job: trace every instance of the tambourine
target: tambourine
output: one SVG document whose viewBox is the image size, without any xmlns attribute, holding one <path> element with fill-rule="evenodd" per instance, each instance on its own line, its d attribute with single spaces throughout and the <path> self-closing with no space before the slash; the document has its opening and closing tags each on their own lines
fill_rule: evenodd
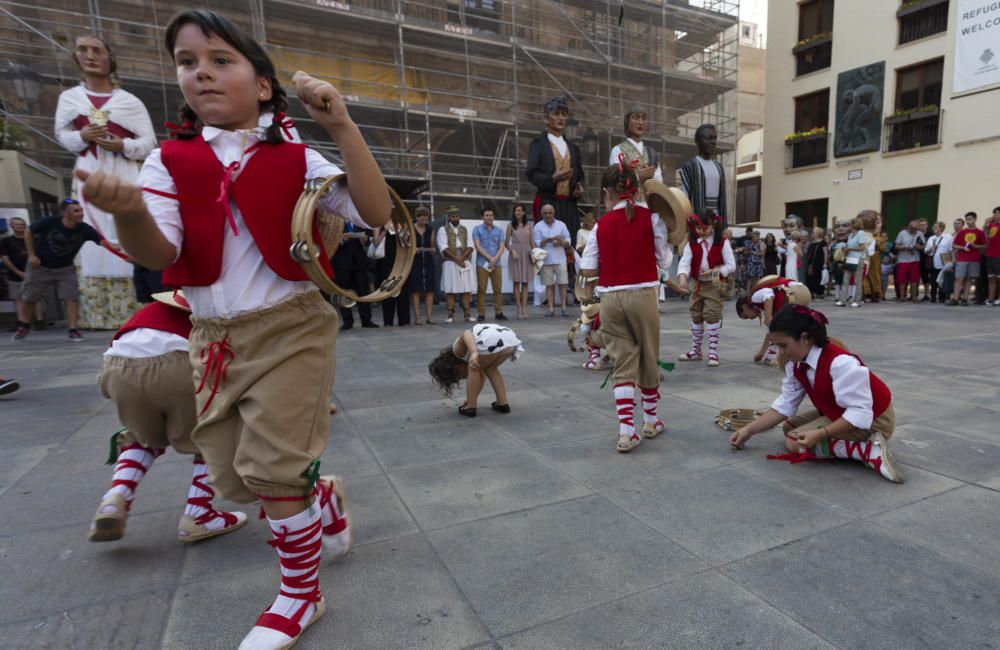
<svg viewBox="0 0 1000 650">
<path fill-rule="evenodd" d="M 723 276 L 718 268 L 711 269 L 711 281 L 723 300 L 727 300 L 733 297 L 735 293 L 735 277 L 732 273 L 728 276 Z"/>
<path fill-rule="evenodd" d="M 807 286 L 803 284 L 788 285 L 780 288 L 785 292 L 788 304 L 807 306 L 811 303 L 812 296 L 811 292 Z"/>
<path fill-rule="evenodd" d="M 326 293 L 336 297 L 340 306 L 351 307 L 356 302 L 377 302 L 398 295 L 409 275 L 416 253 L 416 232 L 410 213 L 396 192 L 391 187 L 386 186 L 393 204 L 390 219 L 396 230 L 396 253 L 393 266 L 388 276 L 374 292 L 363 296 L 357 295 L 353 290 L 341 288 L 324 270 L 320 260 L 321 254 L 332 258 L 342 242 L 346 222 L 344 217 L 327 211 L 320 206 L 319 201 L 337 182 L 346 179 L 346 174 L 308 180 L 296 204 L 292 219 L 290 256 L 299 263 L 311 281 Z M 319 235 L 320 243 L 314 236 L 314 226 Z"/>
<path fill-rule="evenodd" d="M 687 228 L 682 226 L 692 211 L 689 199 L 680 189 L 671 187 L 649 178 L 642 184 L 647 204 L 652 211 L 657 213 L 667 227 L 669 244 L 682 246 L 687 238 Z"/>
<path fill-rule="evenodd" d="M 576 319 L 568 331 L 567 336 L 567 340 L 568 346 L 571 352 L 586 352 L 585 348 L 576 346 L 575 341 L 576 334 L 583 325 L 592 323 L 599 313 L 600 307 L 600 298 L 595 295 L 580 301 L 581 309 L 581 317 Z"/>
<path fill-rule="evenodd" d="M 726 431 L 733 431 L 739 429 L 752 422 L 763 413 L 753 409 L 723 409 L 715 419 L 715 423 L 722 429 Z"/>
</svg>

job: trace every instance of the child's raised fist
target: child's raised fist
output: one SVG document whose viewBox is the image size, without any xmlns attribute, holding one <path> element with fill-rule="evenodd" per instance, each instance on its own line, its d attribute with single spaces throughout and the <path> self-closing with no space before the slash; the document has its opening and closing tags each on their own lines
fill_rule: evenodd
<svg viewBox="0 0 1000 650">
<path fill-rule="evenodd" d="M 332 84 L 315 78 L 302 71 L 297 71 L 293 76 L 292 81 L 297 96 L 305 104 L 307 111 L 312 119 L 329 130 L 350 123 L 350 116 L 339 92 Z"/>
<path fill-rule="evenodd" d="M 145 214 L 146 210 L 142 197 L 142 192 L 140 187 L 126 182 L 117 176 L 99 171 L 89 172 L 78 170 L 74 174 L 84 183 L 80 191 L 85 201 L 106 212 L 116 215 L 138 215 Z"/>
</svg>

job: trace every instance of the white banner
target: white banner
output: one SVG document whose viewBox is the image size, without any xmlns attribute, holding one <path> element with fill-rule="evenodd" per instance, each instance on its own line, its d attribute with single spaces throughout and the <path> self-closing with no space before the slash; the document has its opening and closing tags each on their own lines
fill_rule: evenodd
<svg viewBox="0 0 1000 650">
<path fill-rule="evenodd" d="M 954 94 L 966 93 L 989 86 L 1000 85 L 1000 0 L 957 0 L 957 19 L 953 90 Z"/>
</svg>

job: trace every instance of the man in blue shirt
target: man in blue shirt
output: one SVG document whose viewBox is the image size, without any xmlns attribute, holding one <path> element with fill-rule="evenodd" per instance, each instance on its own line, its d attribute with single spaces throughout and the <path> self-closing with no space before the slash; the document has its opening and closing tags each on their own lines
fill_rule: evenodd
<svg viewBox="0 0 1000 650">
<path fill-rule="evenodd" d="M 544 249 L 547 254 L 540 272 L 541 282 L 546 288 L 549 310 L 544 316 L 551 317 L 555 315 L 555 288 L 558 284 L 561 304 L 561 316 L 569 316 L 566 310 L 568 278 L 566 248 L 571 247 L 570 233 L 565 223 L 555 220 L 555 208 L 550 204 L 544 204 L 541 209 L 543 220 L 534 225 L 533 238 L 535 247 Z"/>
<path fill-rule="evenodd" d="M 20 324 L 13 337 L 15 341 L 23 340 L 30 331 L 28 324 L 35 311 L 35 303 L 43 299 L 51 287 L 56 286 L 59 297 L 65 302 L 70 341 L 81 341 L 83 337 L 77 328 L 79 292 L 76 271 L 73 260 L 84 244 L 89 241 L 101 245 L 104 240 L 93 227 L 83 222 L 84 215 L 82 207 L 76 200 L 67 199 L 62 202 L 60 216 L 45 217 L 31 224 L 24 236 L 28 259 L 22 293 Z"/>
<path fill-rule="evenodd" d="M 502 269 L 500 265 L 501 258 L 505 250 L 504 235 L 499 228 L 494 225 L 495 214 L 492 208 L 486 208 L 482 210 L 482 223 L 473 229 L 473 241 L 477 256 L 476 262 L 478 322 L 485 322 L 487 282 L 491 283 L 493 291 L 493 302 L 496 320 L 508 320 L 502 311 Z"/>
</svg>

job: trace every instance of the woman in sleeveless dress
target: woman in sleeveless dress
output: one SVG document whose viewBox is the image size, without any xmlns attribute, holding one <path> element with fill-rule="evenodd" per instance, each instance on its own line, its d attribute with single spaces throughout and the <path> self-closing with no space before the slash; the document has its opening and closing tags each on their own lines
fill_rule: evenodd
<svg viewBox="0 0 1000 650">
<path fill-rule="evenodd" d="M 513 292 L 519 319 L 527 319 L 528 293 L 528 288 L 534 277 L 535 271 L 531 256 L 532 242 L 532 224 L 527 220 L 525 208 L 520 205 L 515 205 L 512 220 L 507 232 L 506 245 L 510 253 L 508 263 L 508 270 L 514 288 Z"/>
<path fill-rule="evenodd" d="M 433 229 L 429 226 L 430 216 L 429 210 L 424 207 L 418 207 L 415 212 L 416 251 L 414 260 L 408 281 L 411 303 L 414 314 L 414 325 L 420 325 L 420 303 L 422 299 L 425 306 L 426 324 L 436 324 L 431 318 L 432 308 L 436 284 L 435 275 L 434 255 L 436 250 L 433 234 Z"/>
</svg>

